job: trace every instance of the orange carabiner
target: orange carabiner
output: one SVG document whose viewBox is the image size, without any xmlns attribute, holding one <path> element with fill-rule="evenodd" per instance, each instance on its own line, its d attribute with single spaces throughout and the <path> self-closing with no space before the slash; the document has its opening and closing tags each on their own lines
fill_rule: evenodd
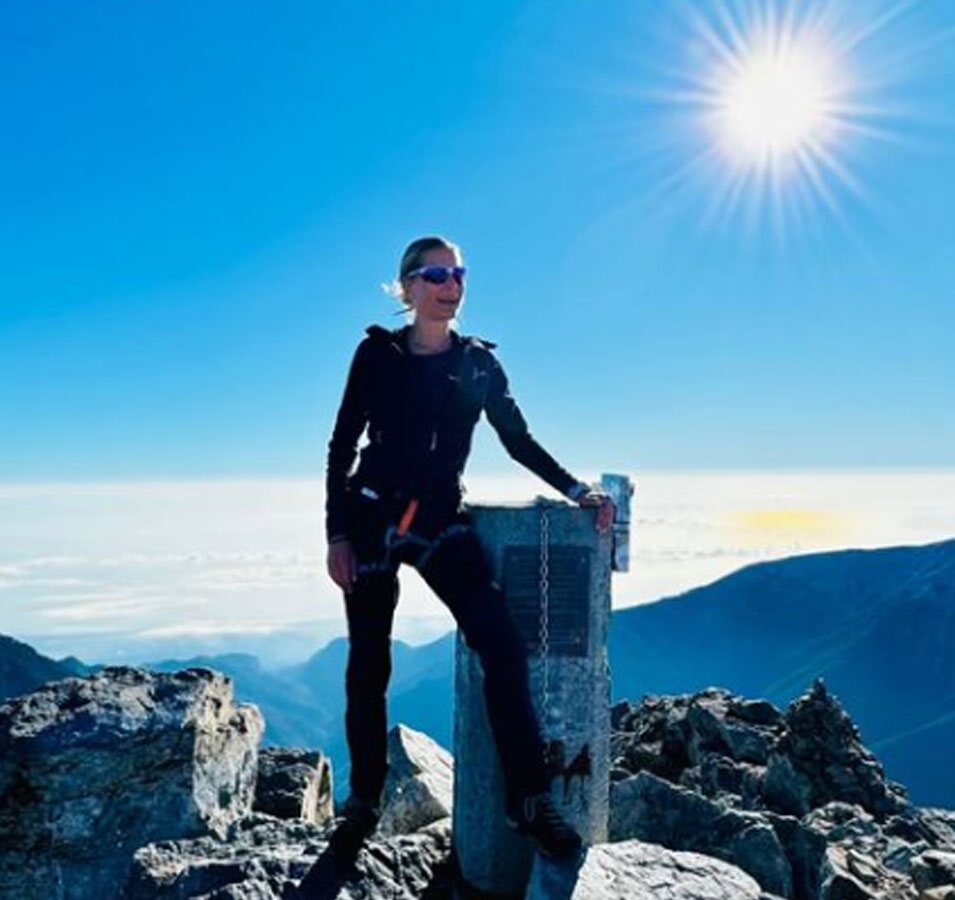
<svg viewBox="0 0 955 900">
<path fill-rule="evenodd" d="M 419 502 L 416 498 L 412 498 L 409 502 L 401 518 L 397 527 L 397 535 L 404 536 L 410 528 L 418 508 Z"/>
</svg>

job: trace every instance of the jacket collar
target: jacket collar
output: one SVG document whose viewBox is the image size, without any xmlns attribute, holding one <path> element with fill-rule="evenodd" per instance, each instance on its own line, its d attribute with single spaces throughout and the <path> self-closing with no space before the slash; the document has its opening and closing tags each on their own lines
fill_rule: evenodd
<svg viewBox="0 0 955 900">
<path fill-rule="evenodd" d="M 410 324 L 391 330 L 378 325 L 370 325 L 365 332 L 371 337 L 387 344 L 401 355 L 407 355 L 407 335 L 411 328 Z M 464 346 L 464 350 L 474 347 L 490 350 L 496 347 L 495 343 L 474 336 L 462 335 L 452 328 L 451 333 L 452 347 Z"/>
</svg>

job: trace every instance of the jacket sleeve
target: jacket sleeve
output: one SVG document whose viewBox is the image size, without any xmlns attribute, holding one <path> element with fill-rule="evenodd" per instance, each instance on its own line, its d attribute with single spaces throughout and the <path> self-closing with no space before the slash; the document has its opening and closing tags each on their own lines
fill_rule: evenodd
<svg viewBox="0 0 955 900">
<path fill-rule="evenodd" d="M 326 534 L 329 542 L 347 537 L 347 479 L 357 454 L 358 442 L 367 425 L 370 405 L 372 364 L 370 359 L 371 349 L 369 340 L 365 339 L 359 344 L 350 367 L 343 397 L 338 412 L 329 444 L 326 471 Z"/>
<path fill-rule="evenodd" d="M 508 380 L 500 363 L 493 354 L 488 354 L 491 358 L 488 387 L 484 409 L 488 420 L 495 430 L 509 455 L 563 495 L 579 494 L 581 483 L 558 463 L 532 436 L 525 419 L 509 389 Z"/>
</svg>

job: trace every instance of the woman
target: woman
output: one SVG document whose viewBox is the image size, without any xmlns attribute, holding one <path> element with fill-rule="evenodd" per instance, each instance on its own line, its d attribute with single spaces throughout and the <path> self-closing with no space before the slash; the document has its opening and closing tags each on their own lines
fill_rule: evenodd
<svg viewBox="0 0 955 900">
<path fill-rule="evenodd" d="M 489 721 L 505 774 L 508 819 L 550 856 L 567 856 L 580 848 L 580 837 L 564 822 L 551 801 L 542 740 L 530 697 L 526 653 L 478 541 L 461 506 L 461 480 L 475 424 L 483 411 L 511 456 L 577 504 L 598 507 L 597 528 L 608 529 L 614 512 L 610 501 L 570 475 L 531 436 L 489 342 L 460 335 L 450 327 L 463 300 L 465 272 L 459 248 L 441 237 L 423 237 L 409 244 L 399 266 L 399 296 L 413 316 L 411 324 L 392 332 L 373 325 L 356 351 L 329 446 L 327 484 L 328 571 L 344 592 L 350 645 L 346 679 L 346 730 L 351 758 L 351 793 L 331 842 L 337 854 L 353 857 L 377 823 L 379 800 L 387 772 L 385 695 L 390 672 L 390 634 L 398 593 L 397 569 L 400 563 L 412 564 L 452 612 L 467 642 L 482 661 Z M 360 436 L 368 433 L 355 474 L 350 474 Z"/>
</svg>

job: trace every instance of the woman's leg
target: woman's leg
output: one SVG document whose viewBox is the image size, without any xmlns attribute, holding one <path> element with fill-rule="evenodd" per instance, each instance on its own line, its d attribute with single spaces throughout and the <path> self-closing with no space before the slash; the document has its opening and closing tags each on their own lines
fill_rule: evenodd
<svg viewBox="0 0 955 900">
<path fill-rule="evenodd" d="M 391 672 L 391 632 L 394 612 L 398 597 L 398 583 L 396 575 L 390 571 L 360 573 L 351 592 L 344 595 L 349 635 L 349 653 L 346 674 L 346 732 L 351 762 L 350 784 L 352 795 L 374 807 L 378 805 L 387 773 L 387 733 L 386 692 Z"/>
<path fill-rule="evenodd" d="M 507 608 L 502 591 L 493 584 L 491 570 L 476 535 L 469 527 L 443 539 L 427 557 L 420 574 L 453 614 L 469 647 L 479 655 L 484 673 L 484 689 L 489 722 L 501 761 L 508 794 L 513 798 L 547 791 L 549 782 L 544 761 L 544 748 L 536 715 L 531 701 L 526 649 Z"/>
</svg>

